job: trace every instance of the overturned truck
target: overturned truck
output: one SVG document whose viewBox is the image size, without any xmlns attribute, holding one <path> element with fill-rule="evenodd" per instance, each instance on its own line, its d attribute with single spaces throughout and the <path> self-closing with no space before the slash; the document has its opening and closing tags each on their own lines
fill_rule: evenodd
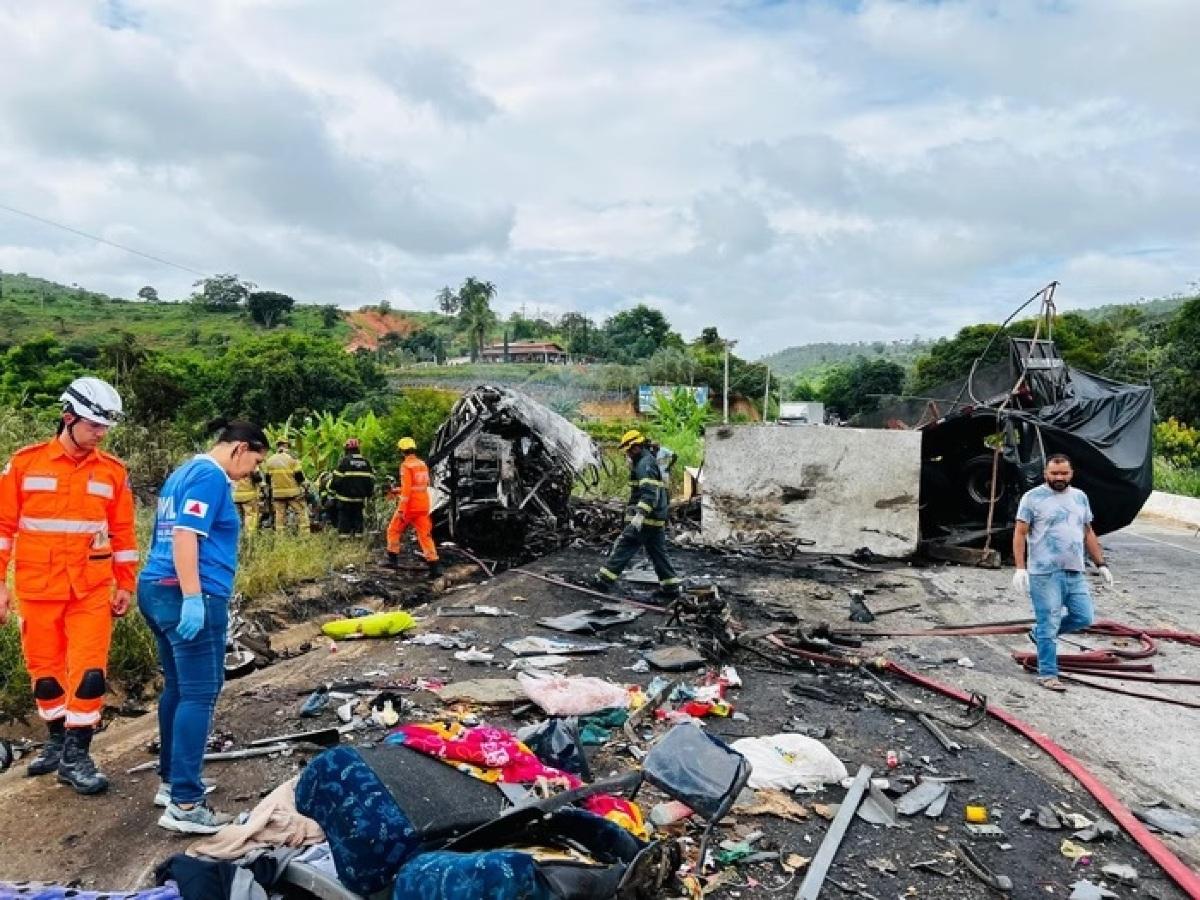
<svg viewBox="0 0 1200 900">
<path fill-rule="evenodd" d="M 1020 496 L 1040 482 L 1047 457 L 1063 452 L 1075 462 L 1075 485 L 1088 493 L 1100 535 L 1131 523 L 1152 490 L 1152 396 L 1150 387 L 1118 383 L 1068 366 L 1051 340 L 1010 339 L 1008 359 L 989 366 L 974 365 L 966 378 L 930 391 L 926 397 L 905 399 L 854 421 L 852 428 L 709 428 L 706 444 L 703 532 L 706 541 L 800 540 L 817 551 L 843 553 L 865 550 L 887 556 L 905 556 L 923 547 L 946 558 L 995 563 L 1008 547 Z"/>
<path fill-rule="evenodd" d="M 1152 491 L 1153 396 L 1151 387 L 1120 383 L 1068 366 L 1052 340 L 1012 339 L 1008 359 L 986 367 L 974 366 L 966 378 L 930 392 L 928 397 L 895 403 L 864 419 L 862 426 L 921 431 L 921 529 L 923 540 L 968 547 L 997 540 L 1011 531 L 1021 494 L 1040 483 L 1047 458 L 1059 452 L 1068 455 L 1075 465 L 1074 484 L 1089 495 L 1095 516 L 1094 529 L 1101 535 L 1131 523 Z"/>
<path fill-rule="evenodd" d="M 461 396 L 434 436 L 428 461 L 435 490 L 433 517 L 438 536 L 487 552 L 509 553 L 527 545 L 531 531 L 541 528 L 543 533 L 564 535 L 570 528 L 569 503 L 574 484 L 595 485 L 605 464 L 598 448 L 586 434 L 564 418 L 521 392 L 506 388 L 483 385 Z"/>
</svg>

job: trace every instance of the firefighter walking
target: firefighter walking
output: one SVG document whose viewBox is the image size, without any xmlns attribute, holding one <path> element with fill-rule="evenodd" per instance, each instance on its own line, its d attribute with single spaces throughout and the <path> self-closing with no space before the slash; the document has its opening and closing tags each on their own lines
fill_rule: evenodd
<svg viewBox="0 0 1200 900">
<path fill-rule="evenodd" d="M 430 486 L 430 476 L 428 466 L 416 455 L 416 443 L 410 436 L 398 440 L 397 447 L 405 455 L 400 468 L 399 502 L 387 530 L 387 555 L 389 563 L 394 566 L 398 565 L 404 536 L 410 526 L 414 529 L 422 554 L 433 576 L 440 574 L 441 568 L 436 547 L 432 537 Z"/>
<path fill-rule="evenodd" d="M 305 488 L 305 477 L 300 463 L 290 452 L 290 442 L 283 438 L 276 441 L 276 452 L 261 465 L 270 490 L 276 532 L 282 531 L 286 524 L 289 512 L 295 515 L 297 528 L 302 532 L 310 531 L 310 521 Z"/>
<path fill-rule="evenodd" d="M 233 483 L 233 498 L 237 512 L 242 524 L 244 534 L 251 534 L 258 530 L 260 520 L 261 504 L 261 487 L 263 480 L 261 473 L 256 469 L 244 477 L 237 480 Z"/>
<path fill-rule="evenodd" d="M 364 530 L 364 507 L 366 500 L 373 495 L 375 484 L 375 477 L 372 465 L 360 452 L 360 441 L 356 438 L 350 438 L 345 443 L 345 452 L 332 474 L 330 485 L 334 502 L 334 515 L 339 534 L 346 535 L 361 534 Z"/>
<path fill-rule="evenodd" d="M 669 490 L 658 461 L 646 439 L 639 431 L 630 430 L 623 435 L 618 448 L 626 452 L 630 465 L 631 494 L 624 527 L 605 564 L 596 575 L 597 586 L 604 591 L 610 590 L 639 549 L 643 549 L 651 562 L 659 581 L 658 596 L 669 600 L 679 596 L 681 582 L 667 553 L 666 531 L 669 509 Z"/>
<path fill-rule="evenodd" d="M 8 617 L 9 597 L 5 581 L 10 560 L 15 562 L 15 588 L 19 604 L 22 648 L 40 718 L 46 723 L 49 737 L 40 753 L 28 764 L 27 775 L 36 776 L 57 772 L 57 779 L 83 794 L 101 793 L 109 784 L 89 755 L 93 733 L 101 718 L 113 618 L 126 614 L 136 582 L 138 555 L 135 533 L 133 497 L 124 463 L 98 448 L 108 432 L 122 417 L 122 400 L 112 386 L 99 379 L 85 376 L 72 382 L 61 396 L 62 413 L 56 438 L 18 450 L 0 474 L 0 624 Z"/>
</svg>

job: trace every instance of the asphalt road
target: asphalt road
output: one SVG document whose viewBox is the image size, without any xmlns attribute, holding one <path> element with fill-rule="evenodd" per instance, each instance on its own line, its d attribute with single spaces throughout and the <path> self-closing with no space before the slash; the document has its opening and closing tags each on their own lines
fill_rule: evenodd
<svg viewBox="0 0 1200 900">
<path fill-rule="evenodd" d="M 1128 806 L 1162 798 L 1200 815 L 1200 767 L 1196 766 L 1200 734 L 1200 711 L 1073 685 L 1061 696 L 1040 688 L 1011 659 L 1011 651 L 1031 647 L 1024 636 L 891 639 L 898 652 L 918 653 L 933 667 L 932 676 L 983 692 L 1056 740 L 1097 774 Z M 1101 540 L 1116 581 L 1112 590 L 1092 581 L 1097 616 L 1137 625 L 1200 632 L 1200 536 L 1196 531 L 1147 517 Z M 1017 597 L 1010 588 L 1011 568 L 993 571 L 946 567 L 914 573 L 924 580 L 929 600 L 920 625 L 1008 620 L 1031 614 L 1027 598 Z M 1200 677 L 1200 650 L 1163 642 L 1152 661 L 1158 673 Z M 1200 702 L 1200 690 L 1186 686 L 1138 684 L 1113 680 L 1114 685 Z M 1200 838 L 1166 840 L 1192 867 L 1200 867 Z M 935 662 L 967 656 L 974 668 Z M 1078 644 L 1101 648 L 1105 641 L 1082 636 Z M 1044 758 L 1037 763 L 1053 778 L 1056 766 Z M 1061 644 L 1060 653 L 1079 649 Z"/>
</svg>

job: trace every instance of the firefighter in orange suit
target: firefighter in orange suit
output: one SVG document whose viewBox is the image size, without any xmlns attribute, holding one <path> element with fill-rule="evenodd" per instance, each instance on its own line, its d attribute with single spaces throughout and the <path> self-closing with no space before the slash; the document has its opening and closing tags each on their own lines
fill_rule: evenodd
<svg viewBox="0 0 1200 900">
<path fill-rule="evenodd" d="M 91 737 L 101 717 L 113 617 L 123 616 L 129 607 L 138 561 L 134 515 L 134 502 L 125 466 L 119 459 L 97 449 L 107 433 L 122 417 L 122 401 L 111 385 L 97 378 L 86 377 L 75 379 L 61 396 L 62 414 L 56 438 L 17 451 L 0 474 L 0 623 L 8 617 L 9 597 L 4 582 L 10 560 L 15 561 L 15 591 L 19 604 L 21 643 L 39 715 L 47 724 L 49 737 L 40 753 L 30 763 L 26 772 L 32 776 L 57 772 L 57 779 L 84 795 L 103 792 L 109 784 L 106 777 L 98 771 L 90 755 Z"/>
<path fill-rule="evenodd" d="M 433 576 L 440 574 L 441 568 L 436 547 L 432 537 L 432 521 L 430 515 L 430 476 L 428 466 L 416 455 L 416 443 L 410 436 L 399 439 L 397 446 L 405 456 L 400 467 L 400 485 L 399 503 L 387 529 L 387 556 L 390 564 L 398 566 L 403 537 L 408 527 L 412 527 L 416 533 L 419 546 Z"/>
</svg>

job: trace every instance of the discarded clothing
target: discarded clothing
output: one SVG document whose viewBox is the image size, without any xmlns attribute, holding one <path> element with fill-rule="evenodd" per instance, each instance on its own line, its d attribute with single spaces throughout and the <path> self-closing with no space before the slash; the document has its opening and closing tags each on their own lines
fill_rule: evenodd
<svg viewBox="0 0 1200 900">
<path fill-rule="evenodd" d="M 420 836 L 385 785 L 353 747 L 338 746 L 319 754 L 307 766 L 297 782 L 295 794 L 298 812 L 318 822 L 326 834 L 339 878 L 346 888 L 367 896 L 386 887 L 402 865 L 419 849 Z"/>
<path fill-rule="evenodd" d="M 30 882 L 0 882 L 0 900 L 180 900 L 181 895 L 175 884 L 169 883 L 160 887 L 131 892 L 83 891 L 73 888 Z"/>
<path fill-rule="evenodd" d="M 295 849 L 278 851 L 258 851 L 240 862 L 199 860 L 182 854 L 175 854 L 158 866 L 155 873 L 158 884 L 175 883 L 183 900 L 268 900 L 267 889 L 272 887 L 280 880 L 288 862 L 299 853 Z"/>
<path fill-rule="evenodd" d="M 748 786 L 755 789 L 770 788 L 790 791 L 800 787 L 814 791 L 823 784 L 839 782 L 848 777 L 848 771 L 842 762 L 818 740 L 799 734 L 785 733 L 768 737 L 744 738 L 736 741 L 730 746 L 749 760 L 752 768 Z"/>
<path fill-rule="evenodd" d="M 327 636 L 337 639 L 346 639 L 356 637 L 378 637 L 393 636 L 413 628 L 416 624 L 415 620 L 408 612 L 394 611 L 377 613 L 366 616 L 332 621 L 322 626 L 322 632 Z"/>
<path fill-rule="evenodd" d="M 392 894 L 393 900 L 554 900 L 548 886 L 542 878 L 533 856 L 517 851 L 463 854 L 444 852 L 433 852 L 420 855 L 400 871 Z"/>
<path fill-rule="evenodd" d="M 546 765 L 525 745 L 512 734 L 502 729 L 486 726 L 467 728 L 458 724 L 427 723 L 401 725 L 387 739 L 386 743 L 397 743 L 447 762 L 465 773 L 490 783 L 531 784 L 536 783 L 572 789 L 582 786 L 584 782 L 575 775 Z M 629 801 L 604 795 L 593 795 L 582 802 L 585 808 L 612 821 L 640 837 L 648 834 L 639 808 Z"/>
<path fill-rule="evenodd" d="M 526 696 L 551 716 L 586 715 L 613 708 L 627 708 L 630 704 L 629 692 L 623 687 L 594 677 L 584 676 L 571 677 L 559 675 L 540 677 L 525 672 L 518 674 L 517 679 Z"/>
<path fill-rule="evenodd" d="M 280 785 L 256 806 L 244 824 L 230 824 L 217 833 L 195 843 L 188 850 L 188 855 L 230 860 L 239 859 L 256 850 L 277 847 L 303 847 L 321 843 L 326 839 L 317 822 L 302 815 L 296 809 L 295 790 L 298 777 Z"/>
</svg>

